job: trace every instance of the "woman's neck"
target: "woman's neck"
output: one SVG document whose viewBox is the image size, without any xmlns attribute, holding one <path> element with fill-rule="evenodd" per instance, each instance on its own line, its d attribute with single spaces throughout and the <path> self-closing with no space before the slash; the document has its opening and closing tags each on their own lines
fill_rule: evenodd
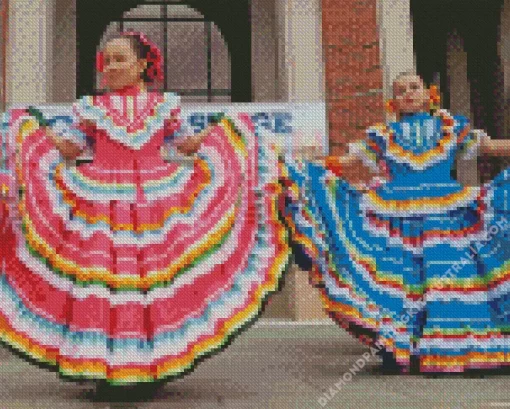
<svg viewBox="0 0 510 409">
<path fill-rule="evenodd" d="M 146 87 L 144 83 L 138 83 L 134 84 L 128 85 L 127 86 L 114 90 L 110 91 L 116 94 L 128 96 L 129 95 L 135 95 L 139 93 L 144 92 L 146 91 Z"/>
<path fill-rule="evenodd" d="M 397 117 L 399 120 L 419 115 L 430 113 L 425 110 L 422 111 L 402 111 L 398 113 Z"/>
</svg>

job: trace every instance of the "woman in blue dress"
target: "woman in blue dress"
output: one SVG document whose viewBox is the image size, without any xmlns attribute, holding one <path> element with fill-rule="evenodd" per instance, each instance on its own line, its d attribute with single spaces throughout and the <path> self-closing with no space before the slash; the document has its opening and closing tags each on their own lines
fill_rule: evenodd
<svg viewBox="0 0 510 409">
<path fill-rule="evenodd" d="M 499 368 L 510 363 L 510 301 L 510 258 L 509 171 L 503 171 L 491 182 L 481 186 L 463 186 L 450 175 L 456 156 L 474 157 L 479 153 L 510 156 L 510 143 L 492 140 L 482 132 L 470 128 L 467 118 L 437 109 L 438 99 L 424 84 L 420 77 L 406 73 L 398 77 L 393 86 L 393 98 L 390 103 L 397 120 L 368 128 L 367 139 L 349 143 L 349 155 L 313 162 L 284 161 L 283 168 L 286 191 L 284 216 L 292 233 L 297 262 L 310 271 L 311 282 L 320 288 L 325 311 L 341 326 L 382 354 L 384 368 L 406 372 L 415 367 L 422 372 L 463 372 L 469 369 Z"/>
</svg>

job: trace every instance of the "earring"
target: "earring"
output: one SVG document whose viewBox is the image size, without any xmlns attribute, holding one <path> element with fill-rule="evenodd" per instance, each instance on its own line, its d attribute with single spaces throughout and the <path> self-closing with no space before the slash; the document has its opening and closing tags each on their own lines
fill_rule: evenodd
<svg viewBox="0 0 510 409">
<path fill-rule="evenodd" d="M 397 110 L 396 103 L 394 99 L 390 99 L 386 101 L 385 105 L 385 109 L 387 114 L 387 118 L 389 122 L 396 121 L 397 119 Z"/>
<path fill-rule="evenodd" d="M 441 108 L 440 107 L 440 95 L 438 87 L 436 85 L 432 85 L 429 89 L 430 97 L 430 110 L 435 112 L 436 111 Z"/>
<path fill-rule="evenodd" d="M 396 106 L 395 101 L 394 99 L 390 99 L 386 101 L 386 112 L 390 114 L 392 114 L 396 113 Z"/>
</svg>

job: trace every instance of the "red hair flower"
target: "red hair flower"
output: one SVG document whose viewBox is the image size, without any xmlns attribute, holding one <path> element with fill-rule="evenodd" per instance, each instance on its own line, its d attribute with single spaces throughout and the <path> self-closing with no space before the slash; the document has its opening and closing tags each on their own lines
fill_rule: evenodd
<svg viewBox="0 0 510 409">
<path fill-rule="evenodd" d="M 386 105 L 385 107 L 387 112 L 391 114 L 396 113 L 396 104 L 394 99 L 390 99 L 386 101 Z"/>
<path fill-rule="evenodd" d="M 429 89 L 430 95 L 430 109 L 434 111 L 440 108 L 440 102 L 441 102 L 439 90 L 437 86 L 436 85 L 432 85 Z"/>
<path fill-rule="evenodd" d="M 142 33 L 130 31 L 128 32 L 122 32 L 121 35 L 126 36 L 133 36 L 139 39 L 139 41 L 149 50 L 144 57 L 147 61 L 147 68 L 146 73 L 148 78 L 153 82 L 157 80 L 163 80 L 163 71 L 162 66 L 163 66 L 161 53 L 158 47 L 152 42 Z"/>
<path fill-rule="evenodd" d="M 163 62 L 162 55 L 158 47 L 153 43 L 142 33 L 129 31 L 120 33 L 121 36 L 129 37 L 133 37 L 145 48 L 145 55 L 140 57 L 147 61 L 146 76 L 150 82 L 158 81 L 162 81 L 164 77 L 163 72 Z M 101 73 L 104 72 L 104 53 L 100 50 L 96 55 L 96 66 L 97 72 Z"/>
<path fill-rule="evenodd" d="M 101 73 L 104 71 L 104 54 L 102 51 L 98 51 L 96 55 L 96 70 Z"/>
</svg>

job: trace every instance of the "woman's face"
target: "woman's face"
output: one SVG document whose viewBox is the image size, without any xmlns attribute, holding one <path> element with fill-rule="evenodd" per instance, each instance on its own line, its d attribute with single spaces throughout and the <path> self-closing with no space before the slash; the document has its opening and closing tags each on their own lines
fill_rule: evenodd
<svg viewBox="0 0 510 409">
<path fill-rule="evenodd" d="M 122 38 L 118 38 L 109 41 L 105 46 L 103 50 L 103 79 L 104 83 L 109 89 L 116 90 L 129 86 L 137 85 L 143 83 L 141 75 L 146 65 L 146 61 L 138 58 L 129 39 Z"/>
<path fill-rule="evenodd" d="M 425 88 L 425 86 L 421 78 L 415 75 L 405 75 L 396 80 L 393 85 L 393 96 L 395 103 L 397 112 L 407 112 L 412 113 L 425 111 L 429 110 L 430 99 L 429 90 Z"/>
</svg>

